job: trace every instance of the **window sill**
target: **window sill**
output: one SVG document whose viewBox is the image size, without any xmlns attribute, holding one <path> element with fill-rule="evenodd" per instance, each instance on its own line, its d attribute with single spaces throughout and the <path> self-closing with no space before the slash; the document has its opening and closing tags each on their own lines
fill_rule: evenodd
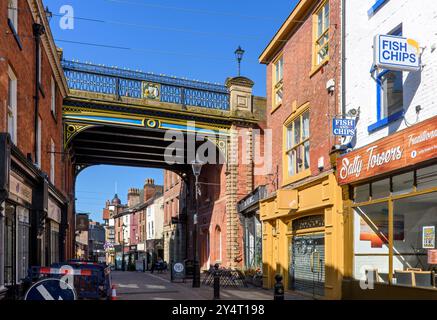
<svg viewBox="0 0 437 320">
<path fill-rule="evenodd" d="M 279 104 L 273 107 L 272 108 L 270 112 L 272 114 L 278 109 L 282 106 L 282 103 Z"/>
<path fill-rule="evenodd" d="M 19 36 L 17 32 L 16 31 L 15 27 L 11 20 L 8 17 L 8 25 L 18 45 L 20 50 L 22 50 L 22 44 Z"/>
<path fill-rule="evenodd" d="M 290 176 L 286 175 L 282 184 L 282 187 L 284 187 L 288 185 L 303 179 L 307 177 L 311 176 L 311 171 L 310 169 L 306 169 L 306 170 L 292 176 Z"/>
<path fill-rule="evenodd" d="M 383 119 L 381 119 L 374 123 L 368 126 L 368 132 L 371 133 L 375 132 L 376 131 L 385 127 L 391 123 L 392 123 L 398 120 L 404 116 L 404 112 L 403 110 Z"/>
<path fill-rule="evenodd" d="M 316 65 L 313 66 L 311 72 L 310 70 L 309 76 L 310 78 L 320 71 L 329 61 L 329 56 L 323 60 L 320 64 Z"/>
<path fill-rule="evenodd" d="M 375 4 L 369 9 L 367 13 L 369 17 L 371 17 L 388 1 L 386 0 L 377 0 Z"/>
</svg>

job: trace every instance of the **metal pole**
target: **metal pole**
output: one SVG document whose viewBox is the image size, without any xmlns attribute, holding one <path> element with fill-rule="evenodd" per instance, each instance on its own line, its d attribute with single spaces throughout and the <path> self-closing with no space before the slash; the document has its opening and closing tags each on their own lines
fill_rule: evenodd
<svg viewBox="0 0 437 320">
<path fill-rule="evenodd" d="M 198 247 L 197 243 L 198 231 L 198 182 L 198 176 L 195 176 L 195 211 L 193 224 L 194 228 L 193 233 L 193 266 L 194 270 L 193 277 L 193 282 L 192 287 L 195 288 L 199 288 L 200 286 L 200 267 L 198 259 Z"/>
<path fill-rule="evenodd" d="M 125 252 L 124 248 L 125 250 L 124 232 L 124 225 L 123 223 L 122 230 L 122 271 L 125 271 L 125 253 L 123 252 Z"/>
</svg>

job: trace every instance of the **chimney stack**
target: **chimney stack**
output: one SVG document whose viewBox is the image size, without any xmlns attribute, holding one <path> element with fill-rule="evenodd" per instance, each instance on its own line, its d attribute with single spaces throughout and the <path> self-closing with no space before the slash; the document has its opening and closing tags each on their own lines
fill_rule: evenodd
<svg viewBox="0 0 437 320">
<path fill-rule="evenodd" d="M 128 189 L 128 207 L 132 207 L 140 203 L 140 194 L 139 189 L 135 188 L 132 188 Z"/>
</svg>

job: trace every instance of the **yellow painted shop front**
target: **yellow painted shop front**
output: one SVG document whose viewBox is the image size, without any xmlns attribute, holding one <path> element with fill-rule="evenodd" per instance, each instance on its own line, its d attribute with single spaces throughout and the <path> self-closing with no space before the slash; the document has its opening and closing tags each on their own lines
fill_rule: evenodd
<svg viewBox="0 0 437 320">
<path fill-rule="evenodd" d="M 345 258 L 346 264 L 342 296 L 346 299 L 437 299 L 437 244 L 436 240 L 437 214 L 437 116 L 339 157 L 337 164 L 338 183 L 342 186 L 347 220 Z"/>
<path fill-rule="evenodd" d="M 318 298 L 335 299 L 341 298 L 341 284 L 344 267 L 344 250 L 343 221 L 341 188 L 337 184 L 335 175 L 331 172 L 312 178 L 304 183 L 292 185 L 290 189 L 284 188 L 276 191 L 274 195 L 261 201 L 260 214 L 263 225 L 263 287 L 272 288 L 275 282 L 274 278 L 277 273 L 282 275 L 285 288 Z"/>
</svg>

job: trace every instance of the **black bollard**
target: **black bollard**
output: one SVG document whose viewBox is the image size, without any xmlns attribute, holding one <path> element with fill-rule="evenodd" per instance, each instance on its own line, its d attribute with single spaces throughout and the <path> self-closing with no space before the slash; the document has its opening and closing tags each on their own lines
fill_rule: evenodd
<svg viewBox="0 0 437 320">
<path fill-rule="evenodd" d="M 217 262 L 214 266 L 214 279 L 213 283 L 214 293 L 214 300 L 219 300 L 220 298 L 220 276 L 218 271 L 219 265 Z"/>
<path fill-rule="evenodd" d="M 274 300 L 284 300 L 284 287 L 282 283 L 282 276 L 279 274 L 278 273 L 275 277 L 276 284 L 274 286 Z"/>
</svg>

